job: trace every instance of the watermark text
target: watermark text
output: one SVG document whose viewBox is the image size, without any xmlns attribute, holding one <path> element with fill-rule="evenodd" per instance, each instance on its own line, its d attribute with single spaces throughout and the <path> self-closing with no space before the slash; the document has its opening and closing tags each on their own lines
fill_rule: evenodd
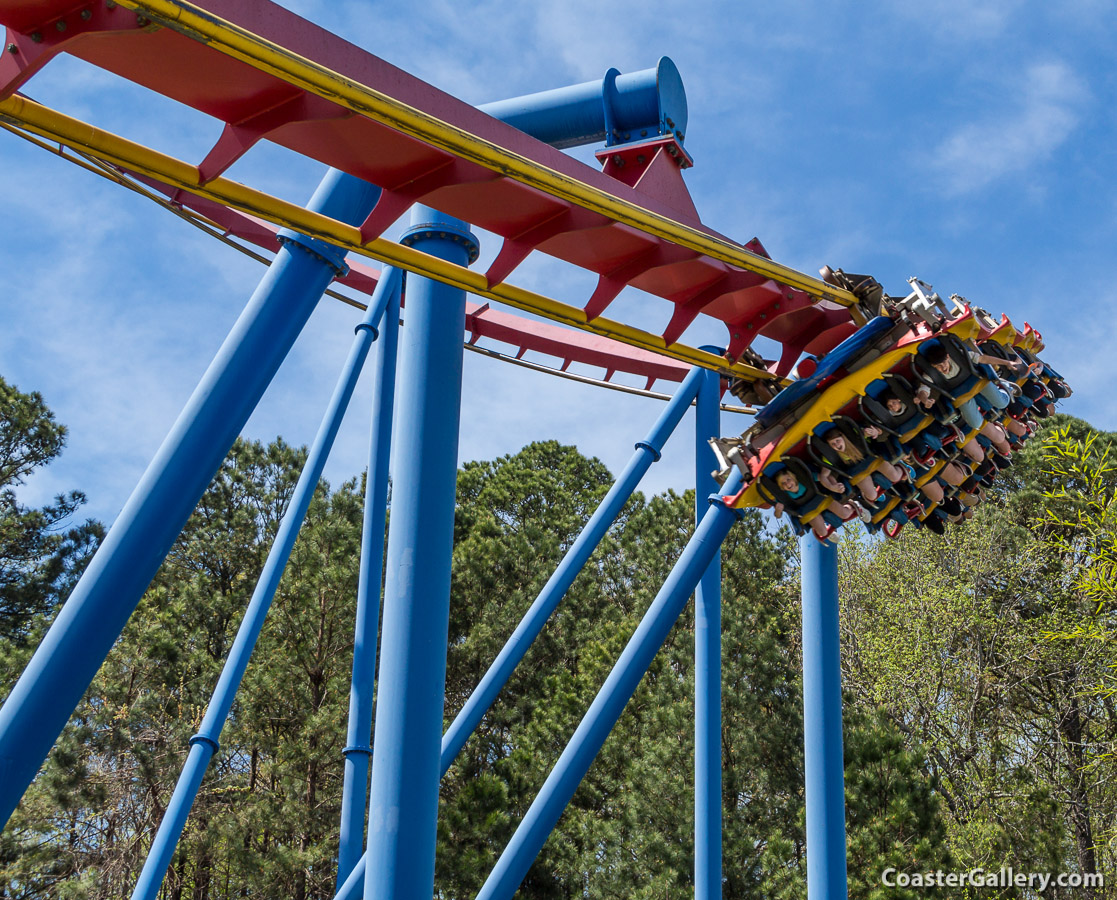
<svg viewBox="0 0 1117 900">
<path fill-rule="evenodd" d="M 1099 873 L 1035 873 L 1017 872 L 1011 867 L 993 871 L 977 868 L 964 872 L 936 870 L 917 872 L 902 872 L 894 868 L 886 868 L 881 875 L 881 883 L 889 887 L 1008 887 L 1029 888 L 1041 893 L 1050 886 L 1075 888 L 1084 887 L 1104 887 L 1104 876 Z"/>
</svg>

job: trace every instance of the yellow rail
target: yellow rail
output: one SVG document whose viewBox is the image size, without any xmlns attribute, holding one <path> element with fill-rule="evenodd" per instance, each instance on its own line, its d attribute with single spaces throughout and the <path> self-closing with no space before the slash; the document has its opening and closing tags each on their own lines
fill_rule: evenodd
<svg viewBox="0 0 1117 900">
<path fill-rule="evenodd" d="M 601 317 L 589 322 L 581 309 L 506 283 L 490 287 L 483 273 L 476 272 L 382 238 L 361 244 L 359 229 L 231 180 L 217 177 L 202 187 L 197 167 L 55 111 L 17 94 L 0 103 L 0 119 L 30 133 L 261 218 L 280 226 L 315 236 L 365 256 L 461 288 L 465 291 L 686 363 L 751 380 L 772 377 L 767 372 L 739 362 L 730 366 L 723 357 L 678 343 L 668 347 L 661 336 Z"/>
<path fill-rule="evenodd" d="M 813 297 L 831 300 L 847 307 L 857 304 L 854 294 L 750 252 L 734 243 L 680 223 L 591 186 L 506 149 L 350 79 L 192 4 L 175 0 L 118 0 L 118 5 L 128 8 L 275 77 L 512 179 L 675 244 L 805 291 Z"/>
</svg>

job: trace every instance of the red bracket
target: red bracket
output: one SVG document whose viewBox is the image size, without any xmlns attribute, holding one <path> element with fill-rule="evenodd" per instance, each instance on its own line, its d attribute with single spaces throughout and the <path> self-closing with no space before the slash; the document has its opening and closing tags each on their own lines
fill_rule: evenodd
<svg viewBox="0 0 1117 900">
<path fill-rule="evenodd" d="M 664 136 L 653 140 L 610 147 L 596 152 L 595 157 L 603 163 L 604 173 L 644 193 L 690 219 L 700 222 L 700 217 L 680 172 L 693 164 L 692 159 L 673 136 Z"/>
<path fill-rule="evenodd" d="M 750 290 L 769 299 L 752 306 L 748 315 L 737 319 L 727 321 L 730 337 L 726 355 L 731 360 L 736 360 L 761 332 L 770 321 L 790 311 L 783 308 L 788 299 L 785 288 L 773 281 L 768 280 Z"/>
<path fill-rule="evenodd" d="M 121 32 L 135 30 L 152 30 L 160 28 L 136 13 L 114 5 L 84 2 L 76 4 L 65 14 L 28 26 L 23 32 L 7 27 L 0 67 L 0 100 L 9 97 L 70 44 L 88 34 L 100 32 Z"/>
<path fill-rule="evenodd" d="M 597 217 L 577 207 L 567 206 L 555 214 L 551 214 L 530 224 L 514 236 L 506 238 L 486 273 L 490 287 L 505 281 L 515 268 L 537 247 L 556 236 L 596 225 Z"/>
<path fill-rule="evenodd" d="M 730 290 L 730 275 L 728 270 L 687 300 L 677 302 L 671 318 L 663 333 L 665 343 L 668 347 L 677 342 L 685 331 L 697 317 L 703 308 Z"/>
<path fill-rule="evenodd" d="M 345 108 L 302 90 L 276 105 L 236 123 L 227 123 L 219 139 L 198 167 L 200 180 L 203 185 L 220 176 L 260 140 L 284 126 L 299 122 L 335 120 L 349 118 L 354 114 Z"/>
<path fill-rule="evenodd" d="M 360 235 L 362 242 L 366 243 L 378 237 L 400 217 L 410 207 L 441 188 L 456 185 L 493 181 L 503 177 L 499 173 L 472 166 L 463 160 L 452 158 L 419 175 L 399 183 L 393 187 L 384 189 L 376 205 L 360 227 Z"/>
<path fill-rule="evenodd" d="M 668 265 L 696 257 L 698 254 L 686 248 L 663 244 L 656 244 L 632 257 L 600 276 L 597 287 L 584 309 L 587 318 L 591 321 L 601 315 L 607 307 L 619 294 L 623 288 L 645 273 L 660 266 Z"/>
</svg>

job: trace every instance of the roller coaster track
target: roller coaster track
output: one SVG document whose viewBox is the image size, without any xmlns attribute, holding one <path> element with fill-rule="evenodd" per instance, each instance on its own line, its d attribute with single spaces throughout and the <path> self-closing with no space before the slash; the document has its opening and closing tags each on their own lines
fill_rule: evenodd
<svg viewBox="0 0 1117 900">
<path fill-rule="evenodd" d="M 504 313 L 486 304 L 466 303 L 466 348 L 474 353 L 557 377 L 615 391 L 666 401 L 673 395 L 652 389 L 658 382 L 677 383 L 684 379 L 690 368 L 675 361 L 598 336 Z M 131 174 L 103 161 L 54 145 L 49 145 L 11 125 L 0 123 L 0 127 L 67 161 L 147 199 L 215 239 L 267 266 L 280 245 L 276 229 L 270 224 L 192 195 L 178 194 L 178 200 L 169 199 L 176 193 L 165 184 Z M 353 261 L 347 272 L 337 277 L 337 282 L 361 294 L 371 295 L 379 278 L 380 271 Z M 324 294 L 362 311 L 368 307 L 362 299 L 330 287 Z M 755 408 L 722 403 L 721 411 L 752 415 Z M 617 376 L 634 376 L 644 380 L 642 387 L 619 380 Z M 528 353 L 558 361 L 550 364 L 524 358 Z M 571 367 L 598 370 L 594 375 L 571 371 Z M 480 340 L 498 346 L 479 345 Z"/>
<path fill-rule="evenodd" d="M 9 28 L 0 73 L 0 118 L 25 132 L 72 148 L 180 191 L 329 241 L 360 254 L 461 287 L 471 293 L 682 362 L 753 380 L 785 376 L 802 352 L 822 353 L 838 343 L 862 321 L 853 295 L 772 261 L 757 240 L 745 247 L 702 226 L 680 176 L 687 157 L 677 141 L 664 140 L 614 147 L 605 156 L 605 172 L 597 172 L 269 3 L 213 0 L 212 11 L 170 0 L 74 3 L 70 0 L 0 0 L 0 20 Z M 226 122 L 221 138 L 200 165 L 193 165 L 61 114 L 14 92 L 60 52 L 67 52 Z M 382 199 L 361 227 L 349 226 L 222 177 L 224 171 L 262 137 L 382 186 Z M 379 237 L 408 206 L 420 201 L 504 237 L 503 246 L 486 273 L 473 272 Z M 598 274 L 598 286 L 581 309 L 504 282 L 534 249 Z M 603 317 L 602 312 L 626 286 L 672 301 L 675 312 L 661 335 Z M 721 320 L 728 329 L 726 357 L 684 345 L 679 338 L 700 313 Z M 743 352 L 759 334 L 782 343 L 784 352 L 770 372 L 739 361 Z"/>
</svg>

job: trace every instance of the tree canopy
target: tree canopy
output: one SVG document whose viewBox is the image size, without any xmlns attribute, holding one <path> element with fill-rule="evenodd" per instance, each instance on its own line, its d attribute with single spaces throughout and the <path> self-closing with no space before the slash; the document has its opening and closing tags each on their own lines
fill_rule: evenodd
<svg viewBox="0 0 1117 900">
<path fill-rule="evenodd" d="M 34 472 L 52 462 L 63 450 L 67 429 L 57 421 L 39 393 L 23 393 L 0 377 L 0 697 L 4 696 L 15 665 L 24 658 L 19 653 L 16 660 L 4 664 L 5 652 L 25 648 L 36 625 L 54 610 L 68 592 L 89 553 L 102 536 L 100 526 L 92 521 L 76 527 L 67 524 L 86 498 L 78 490 L 56 497 L 52 504 L 32 509 L 19 502 L 16 489 Z"/>
<path fill-rule="evenodd" d="M 1117 804 L 1109 787 L 1114 724 L 1109 693 L 1113 474 L 1103 450 L 1111 438 L 1062 419 L 1024 454 L 972 522 L 941 537 L 908 530 L 895 542 L 845 540 L 842 550 L 842 613 L 850 898 L 961 896 L 939 890 L 885 888 L 881 872 L 1015 868 L 1019 871 L 1107 871 Z M 0 841 L 0 898 L 106 898 L 127 895 L 135 881 L 297 478 L 306 452 L 279 441 L 237 441 Z M 361 522 L 361 486 L 354 479 L 335 488 L 320 484 L 225 730 L 163 887 L 163 898 L 199 900 L 247 896 L 333 897 Z M 446 899 L 474 897 L 693 531 L 694 495 L 634 495 L 442 782 L 435 894 Z M 797 546 L 754 510 L 735 525 L 722 549 L 724 887 L 726 900 L 806 898 L 806 882 Z M 686 609 L 520 888 L 521 898 L 670 898 L 693 894 L 694 609 Z M 466 463 L 459 471 L 444 719 L 448 726 L 610 486 L 613 477 L 598 460 L 546 440 L 499 459 Z M 39 522 L 21 557 L 0 548 L 0 588 L 6 685 L 53 614 L 100 529 L 59 530 L 81 496 L 35 512 L 15 505 L 14 487 L 61 452 L 65 432 L 39 397 L 3 388 L 13 411 L 5 440 L 11 516 Z"/>
</svg>

